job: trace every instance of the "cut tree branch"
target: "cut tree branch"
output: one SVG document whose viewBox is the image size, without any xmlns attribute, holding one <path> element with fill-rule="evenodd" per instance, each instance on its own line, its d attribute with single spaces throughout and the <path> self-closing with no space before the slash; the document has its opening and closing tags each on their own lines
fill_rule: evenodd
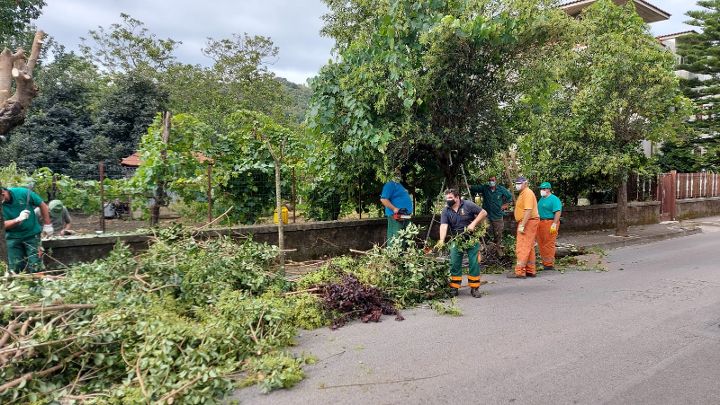
<svg viewBox="0 0 720 405">
<path fill-rule="evenodd" d="M 13 55 L 7 48 L 0 53 L 0 135 L 4 135 L 14 128 L 23 124 L 32 100 L 38 93 L 38 89 L 33 80 L 32 75 L 40 55 L 45 33 L 39 30 L 35 35 L 30 56 L 26 58 L 24 50 L 19 48 Z M 11 95 L 13 80 L 15 84 L 15 93 Z"/>
</svg>

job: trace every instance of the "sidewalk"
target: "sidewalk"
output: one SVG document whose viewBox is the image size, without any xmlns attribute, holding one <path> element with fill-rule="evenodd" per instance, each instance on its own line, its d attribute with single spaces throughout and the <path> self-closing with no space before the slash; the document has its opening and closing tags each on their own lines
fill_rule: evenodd
<svg viewBox="0 0 720 405">
<path fill-rule="evenodd" d="M 664 223 L 629 227 L 628 231 L 629 237 L 619 237 L 614 235 L 614 229 L 595 231 L 563 233 L 561 231 L 557 241 L 558 245 L 567 244 L 571 244 L 581 248 L 591 248 L 610 249 L 627 246 L 647 243 L 696 234 L 702 232 L 702 226 L 716 226 L 720 227 L 720 217 L 709 217 L 677 222 L 676 221 Z"/>
</svg>

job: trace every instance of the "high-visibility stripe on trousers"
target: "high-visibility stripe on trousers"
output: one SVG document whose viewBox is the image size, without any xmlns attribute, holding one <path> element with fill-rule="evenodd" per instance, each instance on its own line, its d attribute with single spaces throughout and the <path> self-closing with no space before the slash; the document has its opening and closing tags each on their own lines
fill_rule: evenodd
<svg viewBox="0 0 720 405">
<path fill-rule="evenodd" d="M 523 276 L 527 274 L 536 274 L 535 251 L 534 247 L 540 220 L 536 219 L 529 219 L 526 225 L 524 233 L 516 232 L 516 264 L 515 271 L 516 275 Z"/>
<path fill-rule="evenodd" d="M 462 283 L 462 276 L 451 276 L 450 278 L 450 282 L 449 286 L 452 288 L 460 288 L 460 287 Z"/>
<path fill-rule="evenodd" d="M 542 261 L 543 266 L 548 267 L 554 266 L 556 250 L 556 241 L 558 233 L 551 233 L 550 230 L 554 220 L 541 220 L 539 226 L 536 237 Z"/>
<path fill-rule="evenodd" d="M 478 243 L 464 251 L 458 249 L 456 243 L 452 243 L 450 246 L 450 288 L 459 288 L 462 282 L 462 260 L 465 253 L 467 253 L 469 265 L 468 274 L 468 285 L 472 288 L 476 288 L 480 286 L 480 273 L 479 254 L 480 244 Z"/>
</svg>

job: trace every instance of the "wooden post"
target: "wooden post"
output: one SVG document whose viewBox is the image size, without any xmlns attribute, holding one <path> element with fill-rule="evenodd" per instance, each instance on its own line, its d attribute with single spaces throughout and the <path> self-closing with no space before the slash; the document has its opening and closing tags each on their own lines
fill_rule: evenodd
<svg viewBox="0 0 720 405">
<path fill-rule="evenodd" d="M 99 164 L 99 170 L 100 184 L 99 182 L 100 190 L 100 230 L 104 233 L 106 229 L 105 219 L 104 212 L 104 206 L 105 202 L 104 193 L 105 166 L 102 160 Z"/>
<path fill-rule="evenodd" d="M 52 181 L 52 185 L 49 200 L 52 200 L 57 199 L 57 174 L 53 172 Z"/>
<path fill-rule="evenodd" d="M 362 219 L 362 179 L 360 175 L 358 175 L 358 207 L 359 219 Z"/>
<path fill-rule="evenodd" d="M 208 183 L 207 186 L 208 213 L 208 223 L 211 223 L 213 220 L 213 212 L 212 189 L 212 163 L 208 163 L 207 172 Z"/>
<path fill-rule="evenodd" d="M 295 169 L 293 166 L 292 173 L 292 192 L 293 214 L 293 223 L 297 222 L 296 221 L 296 208 L 297 204 L 296 189 L 296 174 Z"/>
<path fill-rule="evenodd" d="M 4 216 L 3 211 L 0 204 L 0 260 L 9 268 L 8 256 L 6 240 L 4 220 Z M 0 191 L 2 188 L 2 184 L 0 184 Z"/>
</svg>

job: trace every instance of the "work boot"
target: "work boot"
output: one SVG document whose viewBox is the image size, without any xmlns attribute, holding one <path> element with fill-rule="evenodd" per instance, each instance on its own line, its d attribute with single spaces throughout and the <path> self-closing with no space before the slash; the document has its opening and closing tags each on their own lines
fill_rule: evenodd
<svg viewBox="0 0 720 405">
<path fill-rule="evenodd" d="M 526 273 L 526 277 L 534 278 L 536 277 L 536 273 Z"/>
<path fill-rule="evenodd" d="M 546 271 L 550 271 L 555 270 L 554 267 L 555 266 L 544 266 L 543 270 Z"/>
<path fill-rule="evenodd" d="M 477 288 L 471 288 L 471 295 L 475 298 L 481 298 L 482 295 L 481 294 L 479 291 L 479 288 L 475 287 Z"/>
<path fill-rule="evenodd" d="M 453 297 L 457 297 L 459 294 L 459 289 L 455 288 L 450 288 L 450 295 Z"/>
<path fill-rule="evenodd" d="M 507 274 L 507 278 L 517 278 L 522 279 L 526 278 L 526 275 L 517 275 L 517 274 L 513 272 L 514 273 L 509 273 Z"/>
</svg>

